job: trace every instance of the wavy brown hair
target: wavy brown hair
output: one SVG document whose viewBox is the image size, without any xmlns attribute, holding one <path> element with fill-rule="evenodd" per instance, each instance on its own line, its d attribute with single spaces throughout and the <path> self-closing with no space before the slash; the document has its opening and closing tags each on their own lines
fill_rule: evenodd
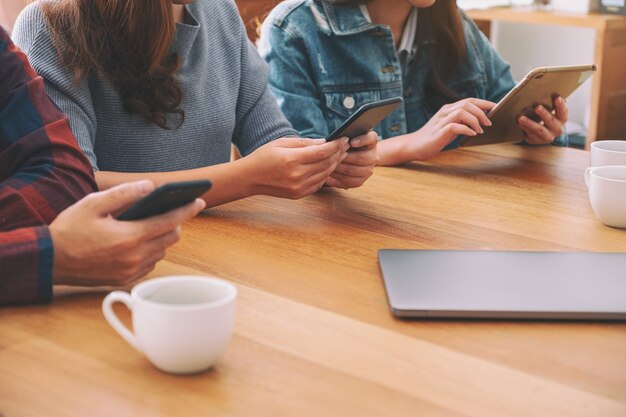
<svg viewBox="0 0 626 417">
<path fill-rule="evenodd" d="M 436 110 L 444 104 L 456 101 L 461 97 L 447 85 L 454 72 L 466 59 L 466 46 L 460 12 L 457 8 L 455 0 L 437 0 L 433 5 L 427 8 L 420 8 L 418 15 L 418 27 L 426 27 L 436 43 L 427 43 L 419 47 L 428 48 L 429 60 L 429 66 L 425 89 L 429 104 Z M 331 4 L 354 5 L 367 4 L 370 0 L 320 0 Z"/>
<path fill-rule="evenodd" d="M 165 129 L 173 128 L 168 123 L 168 114 L 178 115 L 177 127 L 184 121 L 184 111 L 179 108 L 182 98 L 182 92 L 175 78 L 179 63 L 177 54 L 169 52 L 175 29 L 171 0 L 55 0 L 41 3 L 47 24 L 50 28 L 61 62 L 71 70 L 77 83 L 91 74 L 105 76 L 120 94 L 126 111 L 139 115 Z"/>
</svg>

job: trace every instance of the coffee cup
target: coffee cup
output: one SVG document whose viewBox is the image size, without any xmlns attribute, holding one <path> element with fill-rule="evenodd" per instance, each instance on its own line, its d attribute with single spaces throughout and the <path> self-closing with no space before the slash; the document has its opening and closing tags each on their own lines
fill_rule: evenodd
<svg viewBox="0 0 626 417">
<path fill-rule="evenodd" d="M 626 140 L 603 140 L 601 141 L 596 141 L 591 143 L 590 148 L 590 167 L 606 166 L 626 165 Z"/>
<path fill-rule="evenodd" d="M 188 374 L 201 372 L 212 367 L 229 342 L 234 325 L 237 290 L 235 286 L 221 279 L 202 276 L 170 276 L 144 281 L 133 287 L 130 293 L 122 291 L 113 291 L 104 298 L 102 307 L 105 318 L 114 329 L 133 347 L 146 355 L 150 362 L 162 371 L 177 374 Z M 112 307 L 117 302 L 125 304 L 132 313 L 133 333 L 119 320 Z"/>
<path fill-rule="evenodd" d="M 592 208 L 594 212 L 601 222 L 609 226 L 620 228 L 626 228 L 626 165 L 624 166 L 606 166 L 590 167 L 585 170 L 585 178 L 589 191 L 589 196 Z"/>
</svg>

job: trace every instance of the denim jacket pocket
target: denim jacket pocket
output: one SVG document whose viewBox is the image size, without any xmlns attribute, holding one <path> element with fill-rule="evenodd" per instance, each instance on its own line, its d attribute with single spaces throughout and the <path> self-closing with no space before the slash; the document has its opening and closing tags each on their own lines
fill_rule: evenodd
<svg viewBox="0 0 626 417">
<path fill-rule="evenodd" d="M 333 131 L 343 123 L 348 117 L 354 113 L 363 105 L 380 99 L 380 92 L 375 90 L 371 91 L 351 91 L 347 88 L 340 92 L 326 92 L 322 93 L 325 106 L 326 118 L 329 126 L 329 131 Z"/>
<path fill-rule="evenodd" d="M 450 89 L 459 95 L 460 99 L 469 98 L 477 98 L 484 97 L 485 92 L 486 80 L 482 74 L 474 74 L 459 80 L 452 80 L 449 85 Z"/>
</svg>

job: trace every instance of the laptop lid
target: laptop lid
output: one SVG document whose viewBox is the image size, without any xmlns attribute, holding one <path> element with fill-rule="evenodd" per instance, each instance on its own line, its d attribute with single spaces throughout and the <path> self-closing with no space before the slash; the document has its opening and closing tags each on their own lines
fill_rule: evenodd
<svg viewBox="0 0 626 417">
<path fill-rule="evenodd" d="M 398 317 L 498 318 L 626 320 L 626 254 L 616 253 L 511 252 L 489 251 L 398 250 L 378 250 L 379 263 L 392 313 Z"/>
</svg>

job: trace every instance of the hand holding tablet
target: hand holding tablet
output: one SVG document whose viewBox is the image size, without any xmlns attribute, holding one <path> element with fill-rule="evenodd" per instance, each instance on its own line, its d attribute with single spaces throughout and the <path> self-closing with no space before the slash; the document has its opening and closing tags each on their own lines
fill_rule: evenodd
<svg viewBox="0 0 626 417">
<path fill-rule="evenodd" d="M 568 97 L 596 71 L 596 65 L 544 67 L 534 69 L 507 94 L 487 115 L 493 124 L 484 129 L 484 133 L 471 137 L 465 137 L 461 142 L 461 146 L 468 146 L 525 140 L 530 143 L 538 144 L 547 142 L 546 134 L 546 130 L 558 137 L 559 127 L 567 117 L 567 109 L 564 100 Z"/>
</svg>

